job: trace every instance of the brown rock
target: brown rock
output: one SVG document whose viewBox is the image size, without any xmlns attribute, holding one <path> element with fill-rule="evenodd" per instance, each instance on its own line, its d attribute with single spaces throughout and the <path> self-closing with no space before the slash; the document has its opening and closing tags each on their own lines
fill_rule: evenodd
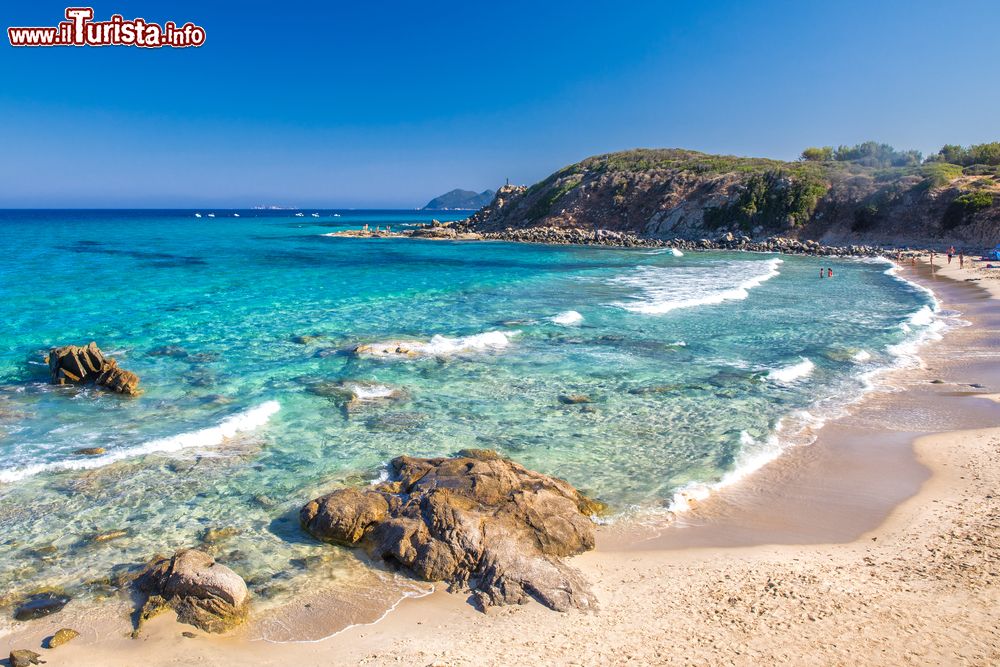
<svg viewBox="0 0 1000 667">
<path fill-rule="evenodd" d="M 140 612 L 140 624 L 168 607 L 175 610 L 179 621 L 193 625 L 207 632 L 223 632 L 244 621 L 247 617 L 249 605 L 249 592 L 243 579 L 229 568 L 217 562 L 208 554 L 194 549 L 179 550 L 173 557 L 161 557 L 153 560 L 135 580 L 137 589 L 148 596 Z"/>
<path fill-rule="evenodd" d="M 56 632 L 53 636 L 48 639 L 47 646 L 48 648 L 53 649 L 65 644 L 79 636 L 77 631 L 67 628 L 62 628 Z"/>
<path fill-rule="evenodd" d="M 406 567 L 419 577 L 433 581 L 447 581 L 454 590 L 472 590 L 482 606 L 523 603 L 534 597 L 553 609 L 590 608 L 596 603 L 581 575 L 558 559 L 594 548 L 594 528 L 589 516 L 602 508 L 564 481 L 529 470 L 488 450 L 465 450 L 456 458 L 421 459 L 403 456 L 392 460 L 393 480 L 368 489 L 344 488 L 309 502 L 299 514 L 304 528 L 320 540 L 363 547 L 371 556 Z"/>
<path fill-rule="evenodd" d="M 71 345 L 51 349 L 47 358 L 50 369 L 51 383 L 56 384 L 95 384 L 116 392 L 128 395 L 137 395 L 142 392 L 138 389 L 139 379 L 134 373 L 120 368 L 115 360 L 105 357 L 95 343 L 91 342 L 85 347 Z"/>
<path fill-rule="evenodd" d="M 104 454 L 106 451 L 106 449 L 102 447 L 93 447 L 89 448 L 83 448 L 75 450 L 73 453 L 77 455 L 95 456 Z"/>
<path fill-rule="evenodd" d="M 45 662 L 40 660 L 40 654 L 26 649 L 10 650 L 9 659 L 10 667 L 28 667 L 31 665 L 43 664 Z"/>
<path fill-rule="evenodd" d="M 574 404 L 592 403 L 591 399 L 587 396 L 582 394 L 569 394 L 567 395 L 560 395 L 558 400 L 561 403 L 569 405 Z"/>
</svg>

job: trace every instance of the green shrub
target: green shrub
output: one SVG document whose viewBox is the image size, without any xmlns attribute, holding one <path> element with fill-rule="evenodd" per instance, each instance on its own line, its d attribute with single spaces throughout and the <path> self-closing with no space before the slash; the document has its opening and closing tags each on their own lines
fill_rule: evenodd
<svg viewBox="0 0 1000 667">
<path fill-rule="evenodd" d="M 960 195 L 951 202 L 945 212 L 942 222 L 945 229 L 950 229 L 965 223 L 969 217 L 982 210 L 992 207 L 994 202 L 994 197 L 991 192 L 983 190 L 974 190 Z"/>
<path fill-rule="evenodd" d="M 953 180 L 963 175 L 963 170 L 961 166 L 955 164 L 943 162 L 934 162 L 924 164 L 920 170 L 925 179 L 920 185 L 925 188 L 945 186 Z"/>
<path fill-rule="evenodd" d="M 810 219 L 827 188 L 826 182 L 804 173 L 794 177 L 781 169 L 762 173 L 753 173 L 745 180 L 735 201 L 727 205 L 706 209 L 704 219 L 707 226 L 716 228 L 734 223 L 744 230 L 748 230 L 757 225 L 774 228 L 783 226 L 789 220 L 795 225 L 805 224 Z"/>
<path fill-rule="evenodd" d="M 833 159 L 834 149 L 828 145 L 824 147 L 809 147 L 803 150 L 801 154 L 801 159 L 805 161 L 829 161 Z"/>
</svg>

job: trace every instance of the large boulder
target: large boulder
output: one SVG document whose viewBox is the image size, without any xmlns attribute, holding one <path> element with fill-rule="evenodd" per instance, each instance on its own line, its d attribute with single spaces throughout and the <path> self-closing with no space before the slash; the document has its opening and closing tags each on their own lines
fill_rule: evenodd
<svg viewBox="0 0 1000 667">
<path fill-rule="evenodd" d="M 247 617 L 249 605 L 249 592 L 243 579 L 228 567 L 218 563 L 207 553 L 192 548 L 176 552 L 173 557 L 158 557 L 148 564 L 135 580 L 136 588 L 147 597 L 140 613 L 140 623 L 168 608 L 175 609 L 179 621 L 193 625 L 207 632 L 223 632 L 244 621 Z"/>
<path fill-rule="evenodd" d="M 52 384 L 94 384 L 116 392 L 128 395 L 136 395 L 140 393 L 138 375 L 120 368 L 115 360 L 105 356 L 93 341 L 85 346 L 77 346 L 73 345 L 51 348 L 46 360 L 49 365 Z"/>
<path fill-rule="evenodd" d="M 467 450 L 452 458 L 426 458 L 398 457 L 391 462 L 393 479 L 366 489 L 344 488 L 313 500 L 301 509 L 301 525 L 317 539 L 337 544 L 362 547 L 373 557 L 404 567 L 425 580 L 449 582 L 451 590 L 471 590 L 483 607 L 527 602 L 531 597 L 556 610 L 593 607 L 596 602 L 581 574 L 558 559 L 594 548 L 594 525 L 590 517 L 602 507 L 578 492 L 567 482 L 529 470 L 488 450 Z"/>
</svg>

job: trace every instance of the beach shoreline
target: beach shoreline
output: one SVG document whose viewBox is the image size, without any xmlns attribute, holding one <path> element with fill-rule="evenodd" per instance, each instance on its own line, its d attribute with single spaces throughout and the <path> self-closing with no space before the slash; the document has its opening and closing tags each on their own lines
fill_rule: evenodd
<svg viewBox="0 0 1000 667">
<path fill-rule="evenodd" d="M 673 664 L 771 661 L 852 664 L 963 661 L 986 665 L 1000 657 L 997 600 L 996 504 L 988 490 L 1000 486 L 998 408 L 995 392 L 1000 383 L 999 364 L 981 361 L 996 351 L 995 299 L 1000 298 L 1000 281 L 940 262 L 932 269 L 903 267 L 908 277 L 933 288 L 944 307 L 959 310 L 973 325 L 954 330 L 922 350 L 923 368 L 894 371 L 890 390 L 875 390 L 841 417 L 826 423 L 814 445 L 792 449 L 743 480 L 722 489 L 669 525 L 601 528 L 596 550 L 570 560 L 593 584 L 600 606 L 596 613 L 554 613 L 536 604 L 477 612 L 460 596 L 438 590 L 421 599 L 407 599 L 377 624 L 352 627 L 320 642 L 279 644 L 247 640 L 245 635 L 185 638 L 180 632 L 192 630 L 164 615 L 150 622 L 139 640 L 88 634 L 43 656 L 51 665 L 230 664 L 501 664 L 523 661 L 544 664 Z M 5 638 L 10 648 L 31 648 L 62 625 L 59 614 Z"/>
</svg>

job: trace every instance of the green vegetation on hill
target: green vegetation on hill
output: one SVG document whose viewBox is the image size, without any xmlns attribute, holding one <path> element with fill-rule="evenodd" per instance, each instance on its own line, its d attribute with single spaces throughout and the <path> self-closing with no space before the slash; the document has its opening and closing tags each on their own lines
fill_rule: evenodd
<svg viewBox="0 0 1000 667">
<path fill-rule="evenodd" d="M 928 157 L 928 161 L 935 161 L 949 163 L 966 167 L 977 165 L 1000 166 L 1000 142 L 992 142 L 964 147 L 957 145 L 945 145 L 936 155 Z"/>
<path fill-rule="evenodd" d="M 797 226 L 806 223 L 813 214 L 820 199 L 829 187 L 815 175 L 805 174 L 794 179 L 781 169 L 751 175 L 744 183 L 736 200 L 730 204 L 706 209 L 704 215 L 706 225 L 716 228 L 737 223 L 742 230 L 749 231 L 755 226 L 773 227 L 782 225 L 787 222 Z"/>
</svg>

